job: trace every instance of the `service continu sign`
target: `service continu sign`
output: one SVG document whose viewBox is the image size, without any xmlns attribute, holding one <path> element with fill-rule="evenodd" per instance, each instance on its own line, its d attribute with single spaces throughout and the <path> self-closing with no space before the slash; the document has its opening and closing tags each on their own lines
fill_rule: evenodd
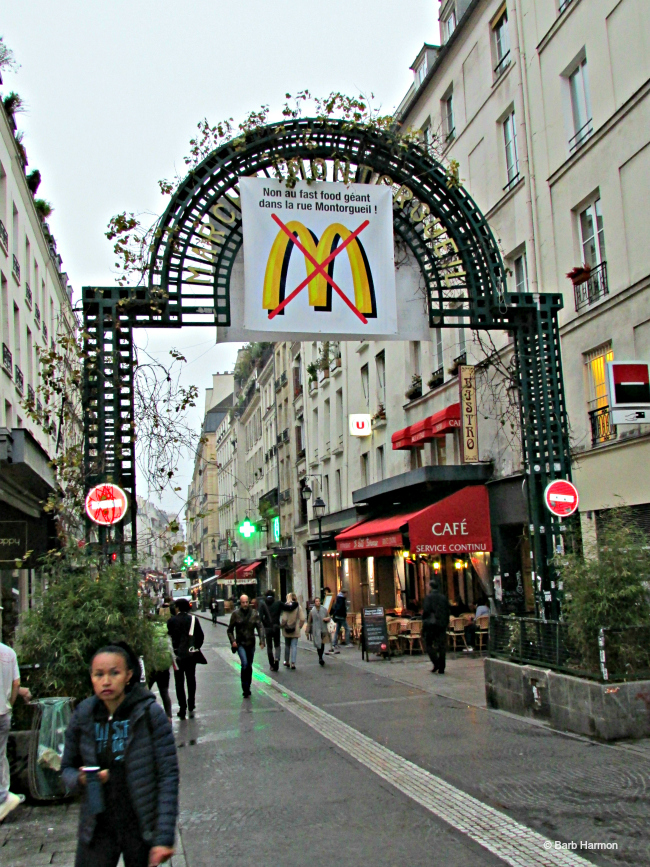
<svg viewBox="0 0 650 867">
<path fill-rule="evenodd" d="M 241 178 L 239 182 L 243 225 L 245 280 L 245 327 L 250 330 L 347 334 L 389 335 L 397 332 L 397 322 L 393 245 L 392 191 L 389 186 L 298 181 L 293 188 L 275 179 Z"/>
</svg>

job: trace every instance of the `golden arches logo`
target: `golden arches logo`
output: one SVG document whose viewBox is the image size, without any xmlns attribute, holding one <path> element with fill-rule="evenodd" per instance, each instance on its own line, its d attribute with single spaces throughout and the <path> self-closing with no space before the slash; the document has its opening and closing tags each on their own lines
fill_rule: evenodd
<svg viewBox="0 0 650 867">
<path fill-rule="evenodd" d="M 339 245 L 346 242 L 353 233 L 340 223 L 334 223 L 327 227 L 320 240 L 299 221 L 289 221 L 286 225 L 287 232 L 282 229 L 276 237 L 271 248 L 264 277 L 262 307 L 274 312 L 285 299 L 287 273 L 292 252 L 296 244 L 291 235 L 295 235 L 304 249 L 320 267 L 331 256 L 326 273 L 333 278 L 335 260 L 332 256 L 336 251 Z M 372 273 L 364 248 L 358 237 L 354 237 L 345 247 L 351 270 L 354 292 L 354 304 L 359 312 L 369 318 L 377 318 L 376 301 Z M 315 273 L 317 266 L 304 254 L 307 278 L 311 278 L 308 285 L 309 304 L 317 311 L 332 311 L 332 286 L 322 273 Z"/>
</svg>

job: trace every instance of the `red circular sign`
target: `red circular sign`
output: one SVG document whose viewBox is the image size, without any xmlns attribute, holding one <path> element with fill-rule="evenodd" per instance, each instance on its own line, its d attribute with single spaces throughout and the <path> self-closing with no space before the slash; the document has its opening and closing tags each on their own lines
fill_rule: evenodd
<svg viewBox="0 0 650 867">
<path fill-rule="evenodd" d="M 120 522 L 125 516 L 128 506 L 127 496 L 123 489 L 113 483 L 105 483 L 93 487 L 86 496 L 85 507 L 88 517 L 94 522 L 103 526 L 109 526 Z"/>
<path fill-rule="evenodd" d="M 572 514 L 577 510 L 579 503 L 579 497 L 577 489 L 571 482 L 564 480 L 555 480 L 546 487 L 544 494 L 544 499 L 546 507 L 555 515 L 561 517 L 567 517 Z"/>
</svg>

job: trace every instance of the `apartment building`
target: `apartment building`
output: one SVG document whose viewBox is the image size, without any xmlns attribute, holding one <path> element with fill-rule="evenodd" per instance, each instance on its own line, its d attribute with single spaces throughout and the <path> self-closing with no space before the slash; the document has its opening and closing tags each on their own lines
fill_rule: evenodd
<svg viewBox="0 0 650 867">
<path fill-rule="evenodd" d="M 177 522 L 176 516 L 166 512 L 146 499 L 137 496 L 137 533 L 138 553 L 143 571 L 160 575 L 174 569 L 178 569 L 184 556 L 181 551 L 171 554 L 174 546 L 184 545 L 184 536 L 181 526 L 177 531 L 172 529 Z M 167 559 L 166 555 L 174 557 L 171 561 Z"/>
<path fill-rule="evenodd" d="M 39 352 L 57 346 L 59 336 L 74 333 L 77 324 L 72 308 L 70 287 L 49 228 L 37 210 L 26 177 L 26 156 L 23 146 L 15 139 L 16 127 L 13 117 L 0 106 L 0 336 L 1 340 L 0 377 L 0 538 L 5 559 L 0 564 L 3 636 L 10 638 L 20 613 L 30 607 L 39 578 L 34 569 L 14 569 L 15 561 L 31 550 L 35 558 L 53 546 L 54 520 L 43 511 L 43 503 L 54 489 L 55 481 L 50 461 L 74 431 L 61 429 L 51 438 L 27 412 L 24 401 L 29 400 L 36 409 L 41 409 L 41 399 L 37 391 L 39 380 Z"/>
</svg>

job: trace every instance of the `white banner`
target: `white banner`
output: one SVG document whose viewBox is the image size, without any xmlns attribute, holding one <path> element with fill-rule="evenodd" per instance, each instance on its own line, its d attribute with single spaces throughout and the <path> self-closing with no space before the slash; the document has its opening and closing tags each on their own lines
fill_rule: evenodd
<svg viewBox="0 0 650 867">
<path fill-rule="evenodd" d="M 243 226 L 245 283 L 244 326 L 249 331 L 294 333 L 331 334 L 343 337 L 363 335 L 384 336 L 397 334 L 397 313 L 393 248 L 392 192 L 389 186 L 298 181 L 292 190 L 279 180 L 261 178 L 239 178 Z"/>
</svg>

